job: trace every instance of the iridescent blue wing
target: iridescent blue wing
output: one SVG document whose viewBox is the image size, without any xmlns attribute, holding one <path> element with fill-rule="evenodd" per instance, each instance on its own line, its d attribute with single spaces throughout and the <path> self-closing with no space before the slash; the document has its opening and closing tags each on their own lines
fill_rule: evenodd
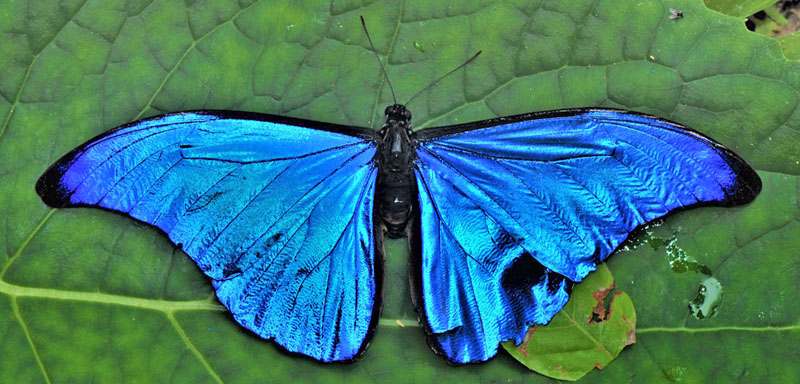
<svg viewBox="0 0 800 384">
<path fill-rule="evenodd" d="M 708 138 L 671 122 L 628 112 L 609 110 L 564 110 L 499 119 L 471 124 L 418 131 L 416 175 L 421 219 L 411 244 L 418 256 L 416 271 L 417 303 L 424 316 L 433 348 L 455 363 L 481 362 L 495 356 L 499 342 L 511 339 L 520 344 L 529 324 L 546 324 L 567 301 L 571 282 L 580 281 L 621 244 L 635 228 L 676 210 L 701 204 L 734 205 L 750 202 L 762 188 L 757 174 L 739 156 Z"/>
<path fill-rule="evenodd" d="M 353 359 L 364 349 L 377 323 L 382 292 L 382 240 L 375 237 L 373 208 L 376 174 L 374 157 L 376 149 L 371 131 L 267 115 L 227 112 L 202 111 L 167 115 L 126 125 L 92 140 L 60 159 L 37 182 L 37 192 L 47 204 L 55 207 L 92 206 L 120 212 L 157 227 L 186 252 L 211 279 L 219 299 L 239 323 L 265 339 L 273 339 L 287 350 L 327 362 Z"/>
</svg>

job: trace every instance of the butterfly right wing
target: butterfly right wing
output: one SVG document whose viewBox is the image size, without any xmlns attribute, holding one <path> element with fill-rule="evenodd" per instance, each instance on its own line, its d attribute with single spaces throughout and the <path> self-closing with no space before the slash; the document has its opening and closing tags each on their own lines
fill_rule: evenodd
<svg viewBox="0 0 800 384">
<path fill-rule="evenodd" d="M 546 324 L 567 301 L 569 281 L 579 282 L 612 252 L 638 227 L 674 211 L 700 205 L 739 205 L 753 200 L 762 187 L 755 171 L 728 148 L 682 126 L 650 116 L 625 111 L 593 109 L 552 111 L 418 131 L 415 166 L 421 219 L 416 234 L 418 308 L 423 312 L 434 349 L 458 364 L 488 360 L 497 353 L 498 343 L 510 339 L 520 344 L 530 324 Z"/>
<path fill-rule="evenodd" d="M 91 206 L 119 212 L 160 228 L 197 263 L 198 267 L 211 278 L 218 297 L 238 322 L 263 338 L 272 339 L 285 348 L 325 362 L 354 359 L 365 348 L 377 323 L 380 308 L 382 255 L 381 239 L 375 237 L 373 207 L 376 173 L 374 158 L 376 150 L 370 131 L 259 114 L 201 111 L 168 115 L 132 123 L 97 137 L 58 160 L 37 182 L 37 192 L 48 205 L 56 207 Z"/>
</svg>

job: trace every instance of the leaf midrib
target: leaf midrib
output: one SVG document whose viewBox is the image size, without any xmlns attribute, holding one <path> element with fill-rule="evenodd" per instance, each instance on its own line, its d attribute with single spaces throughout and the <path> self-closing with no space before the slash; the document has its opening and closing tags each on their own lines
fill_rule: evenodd
<svg viewBox="0 0 800 384">
<path fill-rule="evenodd" d="M 141 298 L 97 292 L 85 292 L 43 288 L 27 287 L 0 281 L 0 293 L 5 294 L 13 298 L 24 297 L 89 302 L 93 303 L 119 305 L 154 310 L 167 313 L 178 311 L 212 311 L 221 312 L 226 311 L 225 307 L 217 303 L 212 299 L 179 301 Z M 682 326 L 678 327 L 653 327 L 637 328 L 636 334 L 659 333 L 701 333 L 730 331 L 741 332 L 769 332 L 800 331 L 800 323 L 781 326 L 736 326 L 702 327 L 695 328 Z M 381 327 L 412 328 L 421 327 L 416 319 L 409 319 L 381 318 L 379 323 Z M 397 325 L 398 321 L 402 322 L 404 326 Z"/>
<path fill-rule="evenodd" d="M 27 287 L 13 284 L 0 280 L 0 292 L 12 297 L 28 297 L 66 300 L 118 305 L 148 309 L 164 312 L 170 312 L 182 310 L 226 311 L 225 307 L 213 301 L 213 299 L 180 301 L 141 298 L 96 292 L 89 292 L 73 291 L 45 288 Z"/>
</svg>

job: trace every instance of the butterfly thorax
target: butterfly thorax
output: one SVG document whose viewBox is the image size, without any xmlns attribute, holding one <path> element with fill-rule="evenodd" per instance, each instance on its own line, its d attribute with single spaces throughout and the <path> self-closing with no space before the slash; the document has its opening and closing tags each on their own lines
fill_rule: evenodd
<svg viewBox="0 0 800 384">
<path fill-rule="evenodd" d="M 387 107 L 385 113 L 388 119 L 379 132 L 378 155 L 379 170 L 377 183 L 378 211 L 387 229 L 387 235 L 392 238 L 405 237 L 405 230 L 412 213 L 414 195 L 413 190 L 413 171 L 414 151 L 412 143 L 412 126 L 410 122 L 411 114 L 403 105 L 396 104 Z"/>
</svg>

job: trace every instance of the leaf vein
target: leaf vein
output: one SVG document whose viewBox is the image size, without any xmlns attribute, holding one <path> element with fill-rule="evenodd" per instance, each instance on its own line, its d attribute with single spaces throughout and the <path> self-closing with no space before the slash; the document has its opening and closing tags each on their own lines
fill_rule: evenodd
<svg viewBox="0 0 800 384">
<path fill-rule="evenodd" d="M 213 369 L 209 363 L 202 354 L 191 341 L 188 337 L 183 329 L 179 324 L 172 313 L 168 311 L 166 314 L 169 320 L 187 347 L 195 356 L 201 363 L 216 382 L 220 383 L 224 382 L 219 376 Z"/>
<path fill-rule="evenodd" d="M 38 351 L 32 339 L 32 337 L 26 323 L 22 317 L 20 312 L 16 297 L 11 297 L 11 303 L 14 314 L 21 327 L 30 346 L 35 359 L 41 371 L 44 378 L 47 383 L 51 383 L 49 376 Z"/>
</svg>

